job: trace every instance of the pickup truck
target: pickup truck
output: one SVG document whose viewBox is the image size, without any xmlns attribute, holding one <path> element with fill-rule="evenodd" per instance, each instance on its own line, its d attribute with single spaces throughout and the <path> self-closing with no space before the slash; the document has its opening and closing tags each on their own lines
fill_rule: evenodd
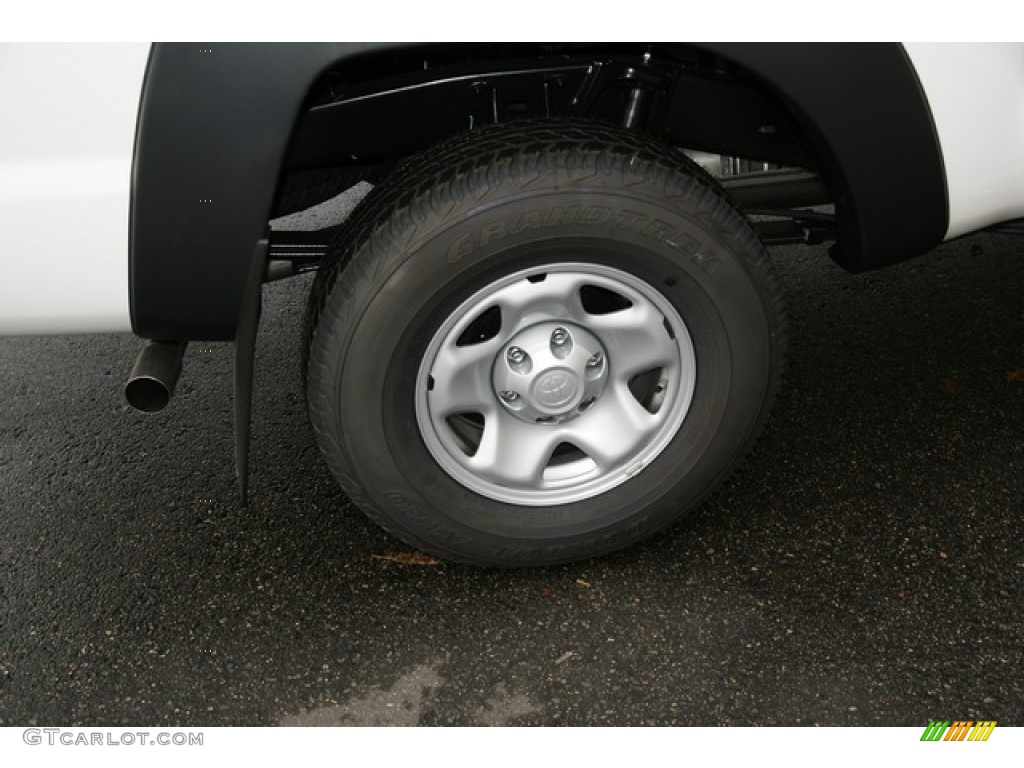
<svg viewBox="0 0 1024 768">
<path fill-rule="evenodd" d="M 1024 234 L 1024 47 L 1017 44 L 256 44 L 179 43 L 148 45 L 0 45 L 0 221 L 7 245 L 0 261 L 0 334 L 131 332 L 145 341 L 124 390 L 129 403 L 143 411 L 161 410 L 171 399 L 189 340 L 234 342 L 236 467 L 245 503 L 254 350 L 262 283 L 315 270 L 301 341 L 309 418 L 326 463 L 346 494 L 380 525 L 412 546 L 458 562 L 503 566 L 548 565 L 601 555 L 644 539 L 700 504 L 743 459 L 765 422 L 783 372 L 787 322 L 765 248 L 780 244 L 831 242 L 831 258 L 849 271 L 873 270 L 926 253 L 943 241 L 983 229 Z M 346 220 L 302 231 L 278 223 L 354 189 L 369 190 Z"/>
</svg>

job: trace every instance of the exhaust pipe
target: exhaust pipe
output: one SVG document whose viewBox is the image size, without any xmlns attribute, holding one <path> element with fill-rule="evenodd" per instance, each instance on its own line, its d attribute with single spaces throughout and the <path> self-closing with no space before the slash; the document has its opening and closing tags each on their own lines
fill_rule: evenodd
<svg viewBox="0 0 1024 768">
<path fill-rule="evenodd" d="M 187 342 L 170 342 L 148 341 L 140 353 L 132 370 L 125 388 L 125 397 L 131 406 L 141 411 L 149 413 L 160 411 L 169 403 L 181 371 L 183 357 Z"/>
</svg>

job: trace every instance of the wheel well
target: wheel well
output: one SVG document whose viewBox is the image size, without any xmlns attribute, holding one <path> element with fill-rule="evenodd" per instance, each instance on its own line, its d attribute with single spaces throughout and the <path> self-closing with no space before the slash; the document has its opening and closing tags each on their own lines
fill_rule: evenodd
<svg viewBox="0 0 1024 768">
<path fill-rule="evenodd" d="M 458 134 L 494 124 L 532 118 L 571 117 L 593 119 L 638 130 L 679 147 L 759 161 L 809 167 L 816 165 L 808 142 L 786 103 L 753 73 L 700 46 L 680 44 L 448 44 L 391 49 L 354 56 L 327 68 L 311 85 L 289 146 L 275 212 L 278 216 L 295 210 L 296 201 L 309 202 L 308 190 L 315 185 L 325 197 L 340 190 L 322 182 L 333 171 L 342 185 L 361 178 L 373 181 L 402 159 Z"/>
<path fill-rule="evenodd" d="M 878 267 L 918 255 L 941 242 L 949 221 L 942 154 L 928 104 L 907 54 L 900 44 L 527 44 L 418 46 L 373 51 L 327 68 L 310 89 L 283 170 L 284 190 L 294 176 L 310 168 L 363 166 L 370 174 L 456 134 L 515 119 L 565 116 L 595 119 L 646 132 L 671 146 L 806 168 L 816 172 L 835 200 L 838 238 L 830 254 L 852 272 Z"/>
</svg>

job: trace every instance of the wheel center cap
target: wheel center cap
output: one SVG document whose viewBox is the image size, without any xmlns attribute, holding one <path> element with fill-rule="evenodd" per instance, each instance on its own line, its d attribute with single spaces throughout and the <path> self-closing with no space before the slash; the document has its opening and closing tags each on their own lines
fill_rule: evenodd
<svg viewBox="0 0 1024 768">
<path fill-rule="evenodd" d="M 507 410 L 525 422 L 540 424 L 557 424 L 575 418 L 591 407 L 604 390 L 608 373 L 608 361 L 604 348 L 596 336 L 583 327 L 565 322 L 547 321 L 530 326 L 520 331 L 504 346 L 496 359 L 492 373 L 492 385 L 499 401 Z"/>
<path fill-rule="evenodd" d="M 578 379 L 571 371 L 555 370 L 544 373 L 535 380 L 532 389 L 532 397 L 540 407 L 553 410 L 558 410 L 572 402 L 581 388 Z"/>
</svg>

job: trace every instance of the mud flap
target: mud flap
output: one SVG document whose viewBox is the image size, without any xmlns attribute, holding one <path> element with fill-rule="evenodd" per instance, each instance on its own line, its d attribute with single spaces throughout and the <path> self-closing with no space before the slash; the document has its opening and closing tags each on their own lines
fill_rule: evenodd
<svg viewBox="0 0 1024 768">
<path fill-rule="evenodd" d="M 262 289 L 268 257 L 268 239 L 262 239 L 257 242 L 250 264 L 241 304 L 234 343 L 234 407 L 235 467 L 242 506 L 247 505 L 249 447 L 251 426 L 252 391 L 253 383 L 255 348 L 261 309 Z"/>
</svg>

